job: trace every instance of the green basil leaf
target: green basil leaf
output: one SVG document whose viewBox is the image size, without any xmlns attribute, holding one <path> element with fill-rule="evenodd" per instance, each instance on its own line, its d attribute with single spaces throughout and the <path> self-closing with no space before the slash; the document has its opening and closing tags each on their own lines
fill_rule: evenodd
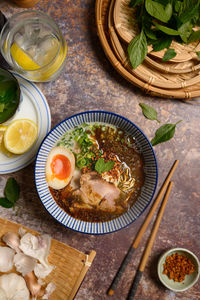
<svg viewBox="0 0 200 300">
<path fill-rule="evenodd" d="M 152 107 L 144 103 L 139 103 L 139 104 L 142 109 L 143 114 L 147 119 L 151 120 L 155 120 L 159 122 L 160 122 L 157 118 L 157 111 Z"/>
<path fill-rule="evenodd" d="M 142 0 L 130 0 L 129 7 L 135 7 L 142 3 L 144 1 Z"/>
<path fill-rule="evenodd" d="M 170 3 L 167 4 L 165 8 L 162 4 L 161 4 L 157 2 L 150 0 L 146 0 L 145 3 L 145 7 L 148 13 L 153 17 L 165 23 L 167 23 L 170 19 L 172 15 L 172 4 Z"/>
<path fill-rule="evenodd" d="M 200 30 L 196 31 L 192 31 L 191 35 L 189 36 L 188 43 L 191 43 L 195 41 L 200 40 Z"/>
<path fill-rule="evenodd" d="M 162 61 L 166 62 L 167 61 L 168 61 L 177 55 L 176 54 L 176 53 L 174 49 L 168 49 L 165 53 L 162 59 Z"/>
<path fill-rule="evenodd" d="M 163 37 L 154 42 L 153 43 L 153 51 L 158 51 L 162 50 L 166 48 L 169 48 L 172 42 L 172 38 L 170 35 L 169 37 L 165 36 L 166 37 Z"/>
<path fill-rule="evenodd" d="M 156 130 L 155 135 L 155 136 L 151 141 L 152 146 L 154 146 L 160 143 L 165 142 L 169 140 L 174 137 L 176 125 L 181 122 L 181 120 L 174 124 L 165 124 L 161 126 L 161 127 Z"/>
<path fill-rule="evenodd" d="M 187 6 L 183 12 L 179 17 L 180 21 L 183 23 L 194 21 L 196 22 L 199 17 L 199 0 L 198 2 L 193 8 L 193 5 L 191 5 L 191 2 L 189 7 Z"/>
<path fill-rule="evenodd" d="M 183 24 L 178 28 L 178 31 L 180 34 L 181 39 L 186 43 L 187 43 L 187 41 L 192 32 L 192 29 L 193 25 L 189 22 L 187 22 Z"/>
<path fill-rule="evenodd" d="M 146 56 L 147 52 L 147 42 L 146 37 L 143 30 L 142 30 L 140 34 L 138 35 L 129 43 L 128 48 L 129 59 L 134 70 L 137 66 L 141 64 Z"/>
<path fill-rule="evenodd" d="M 182 7 L 182 2 L 180 1 L 175 1 L 175 5 L 174 6 L 175 12 L 179 13 L 181 11 Z"/>
<path fill-rule="evenodd" d="M 4 111 L 5 105 L 4 103 L 0 103 L 0 113 Z"/>
<path fill-rule="evenodd" d="M 95 170 L 100 174 L 104 172 L 107 172 L 112 169 L 115 163 L 113 162 L 115 161 L 112 161 L 104 162 L 104 159 L 103 158 L 99 158 L 96 163 L 95 166 Z"/>
<path fill-rule="evenodd" d="M 176 35 L 180 35 L 180 33 L 178 31 L 168 27 L 158 24 L 154 22 L 153 23 L 156 27 L 156 28 L 169 35 L 176 36 Z"/>
<path fill-rule="evenodd" d="M 19 198 L 20 189 L 18 184 L 16 180 L 13 178 L 9 178 L 7 181 L 4 192 L 5 196 L 8 200 L 9 201 L 13 203 L 14 204 Z"/>
<path fill-rule="evenodd" d="M 154 31 L 149 29 L 150 28 L 145 28 L 144 31 L 147 37 L 152 40 L 157 40 L 157 37 L 155 32 Z"/>
<path fill-rule="evenodd" d="M 15 205 L 6 198 L 1 197 L 0 200 L 0 206 L 4 207 L 5 208 L 10 208 L 14 206 Z"/>
<path fill-rule="evenodd" d="M 199 51 L 195 53 L 197 54 L 197 55 L 200 60 L 200 51 Z"/>
</svg>

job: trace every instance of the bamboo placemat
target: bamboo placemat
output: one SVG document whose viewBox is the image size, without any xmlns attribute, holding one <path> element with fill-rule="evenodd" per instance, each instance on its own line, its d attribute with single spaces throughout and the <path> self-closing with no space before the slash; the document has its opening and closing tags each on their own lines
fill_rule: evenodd
<svg viewBox="0 0 200 300">
<path fill-rule="evenodd" d="M 57 267 L 43 280 L 47 283 L 52 282 L 56 284 L 56 289 L 51 296 L 49 300 L 72 300 L 76 294 L 86 274 L 88 269 L 91 265 L 96 254 L 93 250 L 87 255 L 69 246 L 54 239 L 52 239 L 51 244 L 50 253 L 48 259 L 50 264 Z M 22 225 L 0 218 L 0 238 L 7 232 L 13 232 L 18 233 L 19 228 L 24 228 L 26 231 L 38 236 L 39 233 L 35 231 L 25 227 Z M 0 246 L 5 245 L 0 239 Z"/>
<path fill-rule="evenodd" d="M 133 84 L 139 87 L 147 93 L 151 95 L 162 97 L 170 98 L 189 99 L 194 98 L 200 96 L 200 82 L 191 82 L 188 84 L 184 82 L 181 86 L 181 88 L 169 89 L 167 88 L 157 87 L 154 81 L 154 85 L 152 84 L 152 80 L 146 81 L 142 77 L 143 74 L 136 74 L 127 68 L 127 61 L 122 61 L 121 55 L 118 51 L 118 47 L 112 37 L 111 32 L 115 28 L 108 28 L 109 25 L 108 18 L 111 0 L 96 0 L 96 19 L 99 37 L 103 47 L 105 53 L 115 69 L 119 72 L 122 76 Z M 166 78 L 164 72 L 158 76 L 162 76 L 162 79 Z M 183 77 L 185 82 L 185 76 L 183 73 Z M 193 78 L 190 79 L 193 81 Z"/>
</svg>

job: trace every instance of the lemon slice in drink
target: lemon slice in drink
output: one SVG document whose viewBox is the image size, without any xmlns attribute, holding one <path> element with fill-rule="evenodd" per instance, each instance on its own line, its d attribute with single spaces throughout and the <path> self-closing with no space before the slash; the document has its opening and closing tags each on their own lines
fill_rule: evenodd
<svg viewBox="0 0 200 300">
<path fill-rule="evenodd" d="M 40 66 L 35 62 L 34 61 L 31 57 L 14 42 L 11 47 L 10 50 L 12 56 L 15 61 L 19 66 L 25 70 L 35 70 L 40 68 Z"/>
<path fill-rule="evenodd" d="M 45 81 L 49 79 L 63 64 L 67 55 L 67 45 L 65 41 L 64 48 L 62 45 L 59 50 L 59 45 L 58 41 L 54 38 L 53 40 L 52 38 L 52 47 L 50 51 L 48 51 L 42 63 L 43 67 L 46 64 L 50 63 L 51 64 L 42 72 L 39 79 L 42 81 Z M 49 62 L 51 62 L 52 58 L 54 57 L 56 53 L 57 53 L 56 57 L 52 63 Z"/>
<path fill-rule="evenodd" d="M 24 153 L 29 150 L 36 140 L 38 133 L 37 125 L 31 120 L 27 119 L 20 119 L 14 121 L 9 125 L 8 126 L 4 134 L 4 144 L 7 150 L 15 154 L 20 154 Z"/>
</svg>

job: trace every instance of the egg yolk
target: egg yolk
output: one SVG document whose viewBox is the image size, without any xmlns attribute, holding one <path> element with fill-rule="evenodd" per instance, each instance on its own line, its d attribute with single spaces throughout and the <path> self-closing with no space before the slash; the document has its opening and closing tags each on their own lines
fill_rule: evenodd
<svg viewBox="0 0 200 300">
<path fill-rule="evenodd" d="M 63 180 L 69 177 L 70 176 L 71 168 L 71 164 L 69 159 L 65 156 L 61 154 L 57 154 L 59 155 L 55 155 L 53 158 L 50 166 L 51 166 L 52 175 L 58 179 L 61 180 Z"/>
</svg>

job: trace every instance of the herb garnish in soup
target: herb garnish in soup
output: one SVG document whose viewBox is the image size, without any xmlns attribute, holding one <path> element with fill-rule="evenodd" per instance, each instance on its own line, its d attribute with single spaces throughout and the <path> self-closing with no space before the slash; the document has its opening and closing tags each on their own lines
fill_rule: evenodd
<svg viewBox="0 0 200 300">
<path fill-rule="evenodd" d="M 140 193 L 144 181 L 143 158 L 137 145 L 134 139 L 122 130 L 116 127 L 102 123 L 95 123 L 85 124 L 85 123 L 67 132 L 58 142 L 49 154 L 46 165 L 46 178 L 51 193 L 56 202 L 62 209 L 75 218 L 86 221 L 92 222 L 107 221 L 116 218 L 128 210 L 136 200 Z"/>
</svg>

